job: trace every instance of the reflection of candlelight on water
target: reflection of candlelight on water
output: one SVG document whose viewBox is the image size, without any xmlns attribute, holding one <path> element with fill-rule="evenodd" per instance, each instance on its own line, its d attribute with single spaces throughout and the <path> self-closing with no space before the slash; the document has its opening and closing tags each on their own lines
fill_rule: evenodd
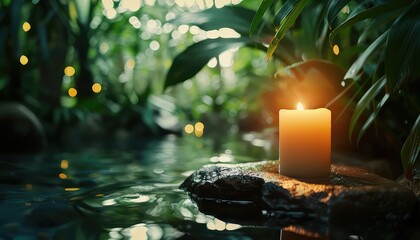
<svg viewBox="0 0 420 240">
<path fill-rule="evenodd" d="M 280 230 L 280 240 L 297 240 L 295 239 L 304 240 L 329 240 L 330 238 L 325 231 L 325 235 L 322 234 L 317 232 L 310 231 L 301 227 L 297 226 L 289 226 Z"/>
<path fill-rule="evenodd" d="M 279 146 L 280 152 L 279 156 L 280 162 L 280 173 L 292 177 L 328 177 L 330 173 L 331 157 L 331 111 L 325 108 L 317 109 L 305 109 L 301 103 L 297 103 L 297 110 L 291 110 L 281 109 L 279 112 Z"/>
</svg>

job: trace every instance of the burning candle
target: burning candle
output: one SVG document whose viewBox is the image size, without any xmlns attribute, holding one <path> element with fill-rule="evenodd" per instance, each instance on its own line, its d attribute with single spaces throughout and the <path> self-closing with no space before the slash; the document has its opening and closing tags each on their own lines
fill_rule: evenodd
<svg viewBox="0 0 420 240">
<path fill-rule="evenodd" d="M 325 108 L 305 110 L 299 102 L 297 110 L 289 110 L 281 109 L 279 112 L 279 126 L 280 174 L 293 177 L 328 177 L 330 173 L 331 157 L 331 111 Z"/>
</svg>

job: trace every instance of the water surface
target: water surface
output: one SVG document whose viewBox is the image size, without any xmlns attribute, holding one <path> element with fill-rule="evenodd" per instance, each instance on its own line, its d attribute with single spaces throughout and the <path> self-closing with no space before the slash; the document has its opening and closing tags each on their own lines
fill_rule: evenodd
<svg viewBox="0 0 420 240">
<path fill-rule="evenodd" d="M 225 140 L 169 135 L 161 138 L 102 143 L 98 146 L 85 146 L 80 148 L 53 150 L 34 156 L 0 156 L 0 238 L 11 239 L 187 239 L 256 239 L 264 235 L 264 239 L 279 239 L 280 232 L 278 228 L 250 226 L 245 226 L 232 222 L 227 222 L 199 212 L 195 204 L 178 187 L 187 176 L 203 165 L 220 162 L 225 163 L 247 162 L 274 158 L 278 154 L 270 150 L 269 143 L 256 139 L 245 141 L 233 136 Z"/>
</svg>

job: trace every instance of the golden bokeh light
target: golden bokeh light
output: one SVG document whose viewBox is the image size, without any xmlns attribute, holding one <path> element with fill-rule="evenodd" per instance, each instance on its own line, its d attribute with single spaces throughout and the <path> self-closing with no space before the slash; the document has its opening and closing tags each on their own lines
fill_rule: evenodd
<svg viewBox="0 0 420 240">
<path fill-rule="evenodd" d="M 70 187 L 69 188 L 65 188 L 65 191 L 75 191 L 80 190 L 80 188 Z"/>
<path fill-rule="evenodd" d="M 98 83 L 94 83 L 92 86 L 92 90 L 94 93 L 98 93 L 102 90 L 102 86 Z"/>
<path fill-rule="evenodd" d="M 187 134 L 191 134 L 194 130 L 194 128 L 192 124 L 189 124 L 185 125 L 184 129 Z"/>
<path fill-rule="evenodd" d="M 60 173 L 59 176 L 60 179 L 67 179 L 67 175 L 63 173 Z"/>
<path fill-rule="evenodd" d="M 68 95 L 71 97 L 75 97 L 77 94 L 77 90 L 74 88 L 70 88 L 68 91 Z"/>
<path fill-rule="evenodd" d="M 334 45 L 333 47 L 333 51 L 335 55 L 338 55 L 340 51 L 339 46 L 338 45 Z"/>
<path fill-rule="evenodd" d="M 202 132 L 204 129 L 204 124 L 201 122 L 197 122 L 194 127 L 195 127 L 196 131 Z"/>
<path fill-rule="evenodd" d="M 24 22 L 22 26 L 22 28 L 24 32 L 28 32 L 31 28 L 31 26 L 28 22 Z"/>
<path fill-rule="evenodd" d="M 23 54 L 20 58 L 20 62 L 22 65 L 26 65 L 29 61 L 28 57 L 24 55 Z"/>
<path fill-rule="evenodd" d="M 71 66 L 67 66 L 66 68 L 65 66 L 64 73 L 65 75 L 69 77 L 73 76 L 75 73 L 75 68 Z"/>
<path fill-rule="evenodd" d="M 125 64 L 126 69 L 129 70 L 133 70 L 136 64 L 136 63 L 134 59 L 128 59 Z"/>
<path fill-rule="evenodd" d="M 31 190 L 32 190 L 33 187 L 32 184 L 27 184 L 25 185 L 26 189 Z"/>
<path fill-rule="evenodd" d="M 194 132 L 196 137 L 198 137 L 198 138 L 203 136 L 204 132 L 202 131 L 200 131 L 196 129 L 195 130 Z"/>
<path fill-rule="evenodd" d="M 63 169 L 67 169 L 69 165 L 67 160 L 61 160 L 60 167 Z"/>
</svg>

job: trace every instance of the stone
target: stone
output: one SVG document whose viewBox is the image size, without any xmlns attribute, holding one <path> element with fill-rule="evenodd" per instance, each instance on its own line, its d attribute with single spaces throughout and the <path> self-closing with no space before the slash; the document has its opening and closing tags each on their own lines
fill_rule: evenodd
<svg viewBox="0 0 420 240">
<path fill-rule="evenodd" d="M 193 172 L 179 187 L 189 193 L 202 212 L 229 219 L 239 217 L 239 223 L 246 223 L 258 221 L 265 225 L 282 226 L 288 226 L 292 221 L 305 225 L 305 231 L 323 232 L 327 230 L 327 225 L 322 225 L 324 229 L 320 229 L 320 225 L 313 222 L 331 223 L 337 226 L 345 226 L 350 223 L 371 224 L 381 224 L 385 222 L 391 227 L 400 222 L 412 222 L 417 218 L 419 206 L 418 201 L 412 191 L 390 180 L 369 172 L 361 168 L 333 164 L 330 178 L 292 178 L 278 174 L 278 161 L 261 161 L 263 162 L 232 165 L 222 164 L 205 166 Z"/>
<path fill-rule="evenodd" d="M 45 131 L 40 121 L 33 112 L 23 105 L 19 103 L 11 102 L 0 103 L 0 152 L 17 154 L 26 153 L 28 154 L 37 153 L 45 149 L 47 143 Z"/>
</svg>

